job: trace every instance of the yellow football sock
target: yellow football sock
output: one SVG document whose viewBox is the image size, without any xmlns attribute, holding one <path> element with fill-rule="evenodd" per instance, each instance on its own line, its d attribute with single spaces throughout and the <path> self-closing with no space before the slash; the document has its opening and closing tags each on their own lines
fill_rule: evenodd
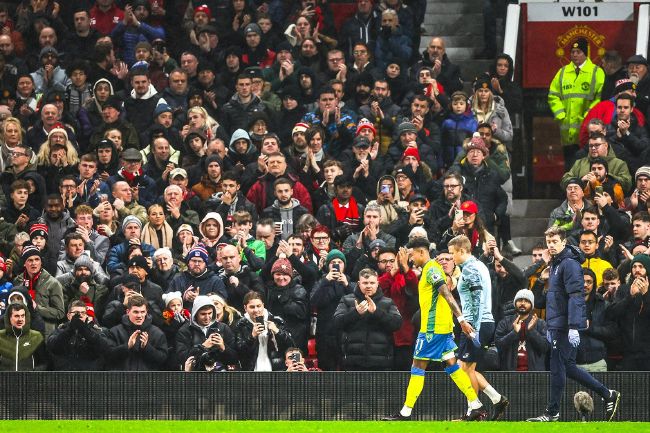
<svg viewBox="0 0 650 433">
<path fill-rule="evenodd" d="M 425 376 L 424 375 L 424 370 L 412 366 L 411 373 L 409 382 L 406 393 L 406 397 L 404 405 L 408 407 L 413 408 L 417 400 L 423 389 L 424 385 Z"/>
<path fill-rule="evenodd" d="M 469 375 L 461 369 L 459 365 L 455 364 L 455 365 L 446 367 L 445 370 L 450 377 L 454 382 L 459 389 L 466 397 L 468 401 L 473 401 L 477 399 L 477 392 L 473 389 Z"/>
</svg>

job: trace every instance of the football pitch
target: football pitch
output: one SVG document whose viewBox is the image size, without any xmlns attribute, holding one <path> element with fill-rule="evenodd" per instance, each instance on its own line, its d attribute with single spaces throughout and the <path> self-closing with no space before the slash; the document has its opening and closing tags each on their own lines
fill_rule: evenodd
<svg viewBox="0 0 650 433">
<path fill-rule="evenodd" d="M 605 433 L 625 432 L 630 433 L 650 432 L 650 423 L 617 422 L 613 423 L 595 422 L 580 423 L 558 422 L 545 424 L 517 422 L 480 422 L 470 423 L 433 421 L 425 422 L 396 422 L 392 423 L 372 421 L 159 421 L 0 421 L 0 430 L 4 433 L 37 433 L 42 432 L 53 433 L 64 432 L 87 433 L 121 433 L 125 432 L 142 433 L 166 433 L 195 432 L 244 433 L 288 432 L 323 433 L 357 433 L 366 432 L 389 433 L 418 433 L 441 432 L 466 433 L 486 432 L 490 433 L 513 432 L 522 433 L 557 432 L 588 433 L 592 432 Z"/>
</svg>

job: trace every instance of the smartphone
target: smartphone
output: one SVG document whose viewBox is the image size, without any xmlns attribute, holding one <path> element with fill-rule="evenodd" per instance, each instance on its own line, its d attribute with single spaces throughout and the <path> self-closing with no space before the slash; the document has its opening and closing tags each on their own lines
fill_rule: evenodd
<svg viewBox="0 0 650 433">
<path fill-rule="evenodd" d="M 340 272 L 340 265 L 337 263 L 336 263 L 332 265 L 332 269 L 336 272 Z"/>
<path fill-rule="evenodd" d="M 300 354 L 296 352 L 289 355 L 289 359 L 292 361 L 296 363 L 300 362 Z"/>
<path fill-rule="evenodd" d="M 455 219 L 458 220 L 462 219 L 463 217 L 463 211 L 461 210 L 455 210 Z"/>
<path fill-rule="evenodd" d="M 386 184 L 382 184 L 381 187 L 380 192 L 383 193 L 389 193 L 390 191 L 390 186 Z"/>
<path fill-rule="evenodd" d="M 603 193 L 603 187 L 601 186 L 596 186 L 595 189 L 595 194 L 598 195 L 602 195 Z"/>
<path fill-rule="evenodd" d="M 264 317 L 263 316 L 259 316 L 255 318 L 255 322 L 260 324 L 265 325 Z"/>
</svg>

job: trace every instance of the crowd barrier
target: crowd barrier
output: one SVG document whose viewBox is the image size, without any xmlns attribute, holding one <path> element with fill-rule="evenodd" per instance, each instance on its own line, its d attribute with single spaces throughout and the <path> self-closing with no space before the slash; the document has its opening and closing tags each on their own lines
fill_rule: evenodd
<svg viewBox="0 0 650 433">
<path fill-rule="evenodd" d="M 244 372 L 222 373 L 142 372 L 29 372 L 29 373 L 0 373 L 0 419 L 112 419 L 207 420 L 376 420 L 401 408 L 409 373 L 391 372 L 366 372 L 252 373 Z M 505 416 L 505 420 L 518 421 L 540 414 L 544 410 L 548 392 L 549 373 L 517 373 L 496 372 L 485 375 L 495 388 L 509 397 L 511 404 Z M 446 374 L 439 372 L 427 373 L 424 391 L 413 413 L 415 420 L 452 420 L 466 411 L 466 402 Z M 594 375 L 610 387 L 622 391 L 621 409 L 616 419 L 628 421 L 650 421 L 650 373 L 614 372 Z M 573 407 L 573 395 L 582 388 L 569 380 L 561 412 L 562 420 L 578 420 L 579 416 Z M 601 421 L 604 414 L 603 402 L 595 396 L 595 410 L 590 420 Z M 489 399 L 481 394 L 481 399 L 489 407 Z"/>
</svg>

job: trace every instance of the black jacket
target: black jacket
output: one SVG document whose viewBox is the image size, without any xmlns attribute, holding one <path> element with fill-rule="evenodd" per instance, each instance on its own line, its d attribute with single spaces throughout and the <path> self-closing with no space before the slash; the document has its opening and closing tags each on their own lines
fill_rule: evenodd
<svg viewBox="0 0 650 433">
<path fill-rule="evenodd" d="M 579 332 L 581 337 L 576 356 L 576 363 L 581 364 L 593 363 L 607 358 L 607 343 L 616 339 L 619 335 L 618 328 L 615 323 L 606 317 L 606 313 L 607 303 L 600 294 L 593 290 L 586 302 L 588 329 Z"/>
<path fill-rule="evenodd" d="M 176 336 L 176 348 L 178 358 L 182 366 L 190 356 L 194 356 L 197 362 L 203 354 L 208 353 L 211 359 L 216 361 L 224 366 L 238 363 L 237 354 L 235 350 L 235 340 L 233 332 L 226 324 L 216 321 L 207 328 L 207 333 L 205 334 L 194 321 L 187 321 L 180 329 Z M 216 333 L 220 334 L 224 341 L 225 349 L 223 352 L 216 347 L 208 349 L 202 345 L 209 336 Z"/>
<path fill-rule="evenodd" d="M 367 312 L 360 316 L 355 307 L 355 301 L 361 303 L 366 299 L 357 287 L 353 293 L 342 297 L 334 315 L 334 323 L 341 332 L 341 346 L 343 357 L 343 367 L 347 370 L 390 370 L 393 365 L 393 333 L 401 327 L 402 318 L 396 306 L 390 298 L 384 296 L 380 289 L 371 297 L 377 308 L 373 315 Z"/>
<path fill-rule="evenodd" d="M 282 288 L 274 284 L 270 284 L 267 289 L 266 303 L 266 307 L 271 314 L 282 317 L 285 321 L 287 330 L 290 332 L 296 346 L 304 350 L 307 348 L 308 330 L 310 318 L 309 297 L 305 288 L 301 285 L 292 280 L 288 286 Z"/>
<path fill-rule="evenodd" d="M 635 296 L 630 296 L 630 289 L 629 285 L 621 285 L 616 292 L 613 303 L 608 306 L 606 310 L 606 317 L 617 322 L 620 331 L 617 336 L 622 340 L 624 357 L 633 356 L 650 357 L 650 319 L 650 290 L 644 295 L 638 294 Z"/>
<path fill-rule="evenodd" d="M 252 337 L 253 324 L 246 315 L 238 321 L 234 328 L 236 350 L 238 354 L 242 370 L 247 371 L 254 371 L 260 345 L 259 340 Z M 280 331 L 276 334 L 270 335 L 268 340 L 267 351 L 272 367 L 272 371 L 282 371 L 287 370 L 284 361 L 284 354 L 286 350 L 294 344 L 291 335 L 286 328 L 283 319 L 269 314 L 267 321 L 273 321 L 277 326 Z"/>
<path fill-rule="evenodd" d="M 162 370 L 168 355 L 168 348 L 166 338 L 163 332 L 157 327 L 151 323 L 151 319 L 147 317 L 142 326 L 137 326 L 130 322 L 128 316 L 124 315 L 120 324 L 110 329 L 107 340 L 109 348 L 107 355 L 107 365 L 111 370 L 124 371 L 151 371 Z M 139 340 L 132 348 L 128 349 L 128 341 L 131 335 L 138 329 L 148 333 L 148 342 L 143 349 Z"/>
<path fill-rule="evenodd" d="M 520 337 L 514 330 L 512 325 L 515 319 L 515 314 L 507 314 L 497 325 L 495 336 L 495 344 L 498 350 L 500 362 L 500 369 L 503 371 L 516 371 L 517 367 L 517 363 L 518 349 Z M 550 349 L 550 344 L 547 340 L 546 335 L 546 322 L 542 319 L 538 319 L 533 329 L 529 330 L 527 328 L 532 316 L 531 314 L 525 321 L 522 327 L 526 326 L 525 333 L 525 337 L 528 360 L 528 371 L 546 371 L 545 365 L 547 354 Z"/>
<path fill-rule="evenodd" d="M 346 286 L 337 281 L 330 281 L 323 277 L 315 285 L 311 293 L 311 306 L 316 312 L 318 316 L 316 331 L 316 338 L 329 337 L 336 337 L 338 332 L 333 319 L 336 310 L 342 297 L 353 293 L 356 288 L 356 284 L 351 282 Z"/>
<path fill-rule="evenodd" d="M 60 325 L 47 339 L 46 344 L 52 360 L 52 369 L 58 371 L 99 371 L 104 369 L 104 355 L 107 349 L 106 336 L 101 328 L 93 323 L 69 322 Z"/>
<path fill-rule="evenodd" d="M 248 265 L 242 264 L 239 270 L 233 274 L 227 274 L 223 268 L 218 273 L 219 278 L 221 279 L 227 292 L 228 300 L 228 304 L 241 311 L 243 311 L 243 300 L 245 295 L 250 291 L 254 291 L 264 295 L 265 291 L 264 285 L 259 275 L 253 271 L 251 269 Z M 230 281 L 231 276 L 235 277 L 239 280 L 239 284 L 235 287 Z"/>
</svg>

